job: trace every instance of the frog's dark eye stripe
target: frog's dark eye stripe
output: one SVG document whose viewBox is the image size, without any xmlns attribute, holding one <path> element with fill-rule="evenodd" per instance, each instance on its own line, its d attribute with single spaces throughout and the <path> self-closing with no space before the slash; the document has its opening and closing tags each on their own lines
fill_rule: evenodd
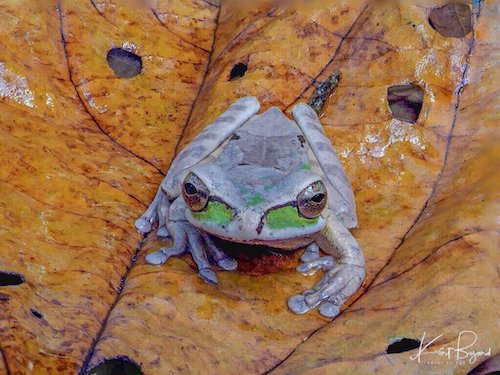
<svg viewBox="0 0 500 375">
<path fill-rule="evenodd" d="M 192 173 L 190 173 L 185 179 L 183 184 L 182 193 L 185 202 L 191 211 L 198 212 L 203 210 L 207 205 L 208 201 L 209 193 L 208 189 L 198 176 Z"/>
<path fill-rule="evenodd" d="M 322 181 L 318 181 L 313 183 L 307 187 L 298 195 L 297 200 L 297 207 L 299 212 L 301 216 L 311 219 L 318 217 L 325 207 L 327 203 L 327 192 L 325 187 Z"/>
</svg>

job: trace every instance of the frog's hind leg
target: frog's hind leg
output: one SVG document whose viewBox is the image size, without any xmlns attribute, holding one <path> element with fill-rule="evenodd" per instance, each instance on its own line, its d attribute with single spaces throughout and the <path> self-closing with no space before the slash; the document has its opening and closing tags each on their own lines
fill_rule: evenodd
<svg viewBox="0 0 500 375">
<path fill-rule="evenodd" d="M 153 200 L 149 206 L 143 214 L 135 222 L 135 226 L 138 231 L 143 234 L 148 234 L 151 230 L 152 226 L 158 218 L 158 207 L 162 199 L 163 193 L 160 187 L 159 188 Z"/>
<path fill-rule="evenodd" d="M 188 242 L 187 233 L 187 224 L 177 221 L 172 221 L 167 224 L 168 228 L 168 231 L 173 239 L 173 243 L 172 247 L 168 248 L 165 247 L 156 252 L 148 254 L 146 257 L 146 261 L 150 264 L 155 265 L 159 265 L 164 263 L 172 256 L 177 256 L 182 254 L 186 251 Z"/>
<path fill-rule="evenodd" d="M 338 157 L 330 141 L 325 133 L 316 113 L 310 106 L 304 103 L 300 103 L 293 107 L 292 112 L 295 119 L 307 141 L 319 164 L 324 175 L 324 182 L 327 188 L 328 194 L 328 200 L 330 209 L 336 213 L 345 225 L 349 228 L 353 228 L 357 226 L 357 220 L 355 206 L 354 196 L 351 185 L 346 175 L 341 162 Z"/>
<path fill-rule="evenodd" d="M 182 182 L 189 172 L 191 168 L 206 158 L 225 141 L 241 126 L 249 119 L 258 112 L 260 105 L 258 101 L 255 97 L 245 97 L 239 99 L 235 102 L 222 114 L 210 124 L 191 141 L 176 157 L 173 161 L 162 184 L 163 190 L 168 193 L 170 198 L 178 197 L 181 193 Z"/>
</svg>

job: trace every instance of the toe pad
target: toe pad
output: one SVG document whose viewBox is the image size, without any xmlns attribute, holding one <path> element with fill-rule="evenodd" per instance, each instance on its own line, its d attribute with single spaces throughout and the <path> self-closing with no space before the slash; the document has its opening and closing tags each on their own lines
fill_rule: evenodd
<svg viewBox="0 0 500 375">
<path fill-rule="evenodd" d="M 135 226 L 138 231 L 143 234 L 149 233 L 151 230 L 151 223 L 147 220 L 141 217 L 135 221 Z"/>
<path fill-rule="evenodd" d="M 210 284 L 214 285 L 218 283 L 218 279 L 214 271 L 209 268 L 202 268 L 204 269 L 200 269 L 198 274 L 204 281 Z"/>
<path fill-rule="evenodd" d="M 154 265 L 158 265 L 162 264 L 166 262 L 168 258 L 162 251 L 158 251 L 147 255 L 146 258 L 146 260 L 149 264 Z"/>
<path fill-rule="evenodd" d="M 320 314 L 324 316 L 329 318 L 333 318 L 339 315 L 340 311 L 339 307 L 336 305 L 330 302 L 325 302 L 320 306 L 319 310 Z"/>
<path fill-rule="evenodd" d="M 291 311 L 297 314 L 303 314 L 307 313 L 310 309 L 310 307 L 306 304 L 305 299 L 303 295 L 295 295 L 288 300 L 288 306 Z"/>
<path fill-rule="evenodd" d="M 237 261 L 231 258 L 225 258 L 218 261 L 217 262 L 217 263 L 222 269 L 230 271 L 236 270 L 238 265 Z"/>
</svg>

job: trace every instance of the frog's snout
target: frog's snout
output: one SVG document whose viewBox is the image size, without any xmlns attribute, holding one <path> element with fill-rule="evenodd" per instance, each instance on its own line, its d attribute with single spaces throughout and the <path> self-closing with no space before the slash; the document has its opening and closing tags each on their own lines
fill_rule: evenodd
<svg viewBox="0 0 500 375">
<path fill-rule="evenodd" d="M 248 210 L 238 211 L 235 215 L 235 219 L 241 226 L 244 222 L 246 226 L 254 227 L 258 235 L 261 233 L 263 226 L 263 220 L 264 212 L 259 210 L 251 209 L 246 209 Z"/>
</svg>

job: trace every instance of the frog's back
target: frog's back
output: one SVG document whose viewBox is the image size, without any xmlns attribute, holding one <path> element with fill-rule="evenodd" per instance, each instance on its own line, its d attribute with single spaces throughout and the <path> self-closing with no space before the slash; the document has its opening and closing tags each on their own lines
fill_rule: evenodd
<svg viewBox="0 0 500 375">
<path fill-rule="evenodd" d="M 301 130 L 295 122 L 287 118 L 276 106 L 259 115 L 255 115 L 251 118 L 240 128 L 232 136 L 217 159 L 217 163 L 239 182 L 243 179 L 246 183 L 261 184 L 269 184 L 295 171 L 308 164 L 308 153 Z"/>
<path fill-rule="evenodd" d="M 335 153 L 319 124 L 313 126 L 315 134 L 310 134 L 302 129 L 297 122 L 291 120 L 285 116 L 279 108 L 273 107 L 260 115 L 254 115 L 237 130 L 213 156 L 217 164 L 225 171 L 228 178 L 243 191 L 259 191 L 264 195 L 270 195 L 272 199 L 273 190 L 265 191 L 273 186 L 279 186 L 278 182 L 287 176 L 302 169 L 310 170 L 322 177 L 328 191 L 330 207 L 348 228 L 354 228 L 357 224 L 354 199 L 351 186 L 346 176 L 341 163 Z M 317 160 L 318 151 L 325 160 Z M 316 143 L 316 149 L 311 148 L 311 141 Z M 330 171 L 329 175 L 325 174 L 325 170 Z"/>
</svg>

